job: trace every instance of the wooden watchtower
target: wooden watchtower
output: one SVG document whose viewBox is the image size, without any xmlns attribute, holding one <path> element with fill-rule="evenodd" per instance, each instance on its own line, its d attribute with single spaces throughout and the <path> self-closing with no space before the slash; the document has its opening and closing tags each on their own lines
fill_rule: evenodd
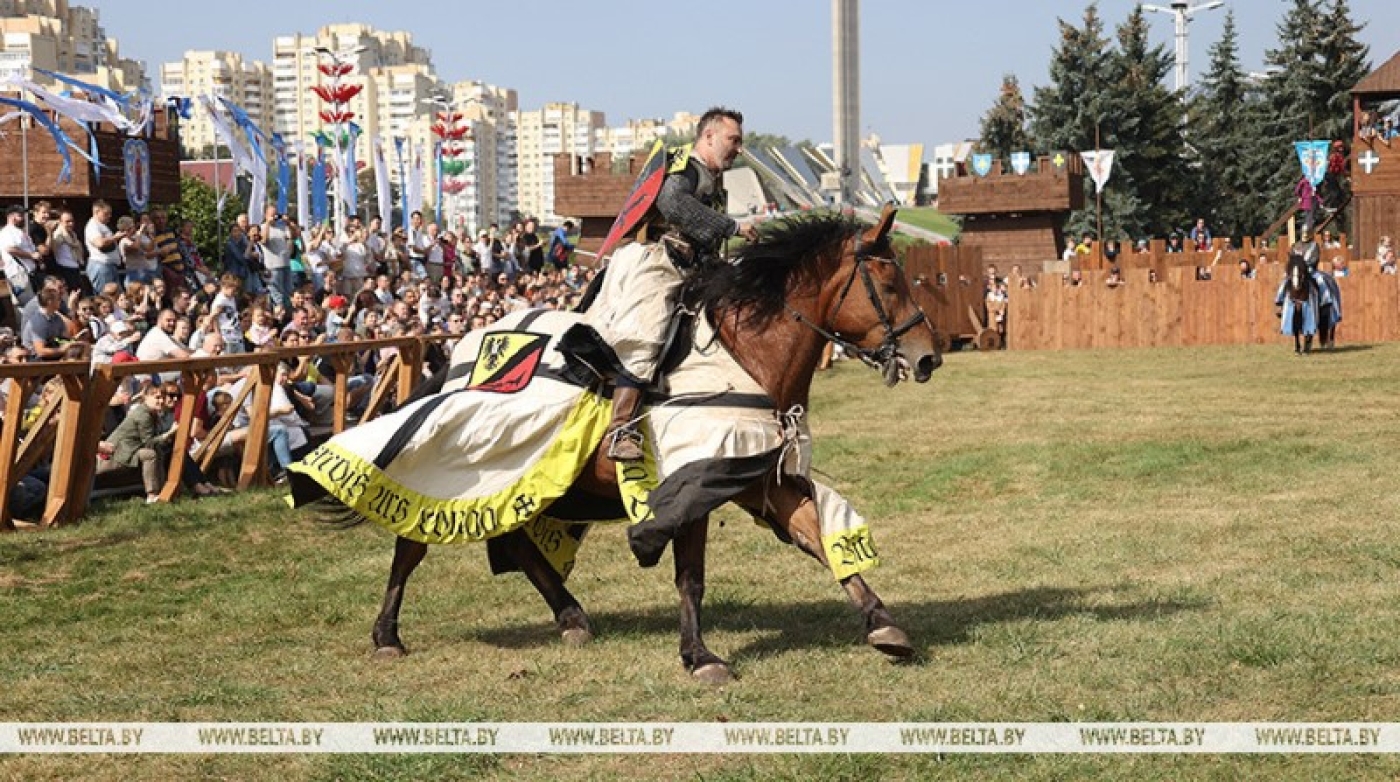
<svg viewBox="0 0 1400 782">
<path fill-rule="evenodd" d="M 1378 108 L 1385 102 L 1400 99 L 1400 51 L 1358 83 L 1351 91 L 1354 114 L 1354 136 L 1351 146 L 1351 180 L 1353 196 L 1354 218 L 1351 234 L 1354 238 L 1353 245 L 1359 258 L 1372 258 L 1381 236 L 1400 234 L 1400 137 L 1385 140 L 1381 137 L 1378 125 L 1384 118 L 1379 115 Z M 1362 123 L 1363 114 L 1369 114 L 1375 122 L 1368 133 Z M 1393 118 L 1400 124 L 1400 117 Z"/>
<path fill-rule="evenodd" d="M 988 263 L 1034 265 L 1037 272 L 1041 263 L 1058 259 L 1064 247 L 1062 226 L 1068 212 L 1084 207 L 1083 165 L 1078 155 L 1065 151 L 1033 161 L 1025 174 L 1017 174 L 998 160 L 994 160 L 987 176 L 975 176 L 962 162 L 957 165 L 954 176 L 940 180 L 938 190 L 940 211 L 963 216 L 960 245 L 981 248 L 983 259 Z"/>
</svg>

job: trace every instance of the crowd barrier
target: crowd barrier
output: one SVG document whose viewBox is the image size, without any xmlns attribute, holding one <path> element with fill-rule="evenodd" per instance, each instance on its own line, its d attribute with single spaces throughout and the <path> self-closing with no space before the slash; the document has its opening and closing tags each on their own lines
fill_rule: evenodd
<svg viewBox="0 0 1400 782">
<path fill-rule="evenodd" d="M 238 489 L 267 485 L 268 415 L 278 362 L 304 357 L 326 357 L 336 369 L 331 432 L 342 432 L 347 424 L 347 376 L 357 354 L 372 350 L 381 350 L 380 367 L 361 422 L 374 418 L 390 398 L 405 400 L 422 378 L 426 345 L 461 338 L 453 335 L 432 335 L 304 346 L 215 357 L 94 365 L 86 361 L 44 362 L 0 365 L 0 382 L 11 382 L 0 427 L 0 531 L 15 530 L 10 500 L 15 483 L 47 458 L 51 463 L 45 508 L 37 524 L 45 528 L 75 522 L 86 514 L 92 496 L 104 419 L 111 400 L 124 378 L 179 372 L 183 396 L 161 501 L 169 502 L 178 495 L 184 459 L 194 458 L 207 468 L 247 394 L 253 396 L 237 481 Z M 214 426 L 202 447 L 190 454 L 196 402 L 210 374 L 234 367 L 251 368 L 242 396 Z M 19 424 L 27 414 L 26 401 L 43 383 L 52 383 L 54 389 L 25 433 Z"/>
</svg>

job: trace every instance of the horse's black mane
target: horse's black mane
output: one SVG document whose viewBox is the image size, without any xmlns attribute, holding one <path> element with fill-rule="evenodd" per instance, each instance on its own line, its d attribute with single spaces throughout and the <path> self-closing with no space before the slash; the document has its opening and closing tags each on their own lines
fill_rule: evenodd
<svg viewBox="0 0 1400 782">
<path fill-rule="evenodd" d="M 711 313 L 719 309 L 738 308 L 746 310 L 752 318 L 763 321 L 780 313 L 791 287 L 821 282 L 817 277 L 817 259 L 865 227 L 859 220 L 833 212 L 820 212 L 796 216 L 763 224 L 758 241 L 740 246 L 732 263 L 712 262 L 702 264 L 691 276 L 685 296 L 691 306 Z M 883 247 L 866 250 L 880 251 Z"/>
</svg>

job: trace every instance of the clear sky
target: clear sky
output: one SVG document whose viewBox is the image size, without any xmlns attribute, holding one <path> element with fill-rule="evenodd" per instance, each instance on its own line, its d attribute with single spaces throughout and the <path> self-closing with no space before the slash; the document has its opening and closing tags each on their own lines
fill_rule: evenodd
<svg viewBox="0 0 1400 782">
<path fill-rule="evenodd" d="M 223 49 L 270 62 L 273 36 L 314 32 L 324 24 L 353 21 L 411 33 L 416 44 L 431 49 L 438 76 L 446 81 L 478 80 L 518 90 L 522 107 L 529 110 L 551 101 L 578 102 L 583 108 L 605 111 L 609 124 L 726 104 L 745 112 L 747 130 L 825 142 L 832 138 L 831 0 L 718 0 L 680 4 L 620 0 L 516 2 L 468 0 L 237 0 L 215 3 L 204 0 L 73 0 L 97 7 L 108 34 L 119 38 L 123 55 L 146 61 L 153 82 L 158 82 L 159 63 L 178 60 L 185 49 Z M 993 104 L 1004 73 L 1016 74 L 1029 98 L 1032 86 L 1046 84 L 1050 54 L 1059 39 L 1057 17 L 1078 25 L 1087 3 L 1037 0 L 866 0 L 860 4 L 861 127 L 890 143 L 940 143 L 975 136 L 981 115 Z M 1277 27 L 1289 3 L 1284 0 L 1226 0 L 1236 16 L 1242 63 L 1247 70 L 1262 70 L 1265 50 L 1277 47 Z M 1370 46 L 1373 67 L 1384 63 L 1400 46 L 1400 1 L 1350 0 L 1353 18 L 1365 25 L 1361 39 Z M 1190 26 L 1190 68 L 1193 81 L 1207 68 L 1209 47 L 1220 38 L 1224 8 L 1199 13 Z M 1124 0 L 1104 0 L 1099 5 L 1109 36 L 1134 5 Z M 1173 18 L 1166 14 L 1149 14 L 1154 38 L 1172 51 Z"/>
</svg>

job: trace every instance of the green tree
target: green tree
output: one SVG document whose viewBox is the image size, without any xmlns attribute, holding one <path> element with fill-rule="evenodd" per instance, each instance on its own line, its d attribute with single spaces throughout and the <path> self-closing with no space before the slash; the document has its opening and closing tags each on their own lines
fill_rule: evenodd
<svg viewBox="0 0 1400 782">
<path fill-rule="evenodd" d="M 1093 148 L 1095 126 L 1102 114 L 1100 96 L 1109 79 L 1109 42 L 1105 38 L 1096 3 L 1091 3 L 1085 10 L 1082 30 L 1058 19 L 1061 36 L 1060 44 L 1053 52 L 1049 70 L 1050 84 L 1035 88 L 1033 106 L 1029 109 L 1031 134 L 1038 149 L 1044 151 L 1064 150 L 1077 151 Z"/>
<path fill-rule="evenodd" d="M 1221 37 L 1210 50 L 1210 66 L 1190 104 L 1189 140 L 1199 169 L 1196 178 L 1199 185 L 1191 202 L 1192 213 L 1206 217 L 1217 235 L 1241 236 L 1261 232 L 1272 219 L 1258 193 L 1259 169 L 1249 164 L 1249 155 L 1256 146 L 1256 129 L 1261 111 L 1258 92 L 1251 88 L 1239 60 L 1238 35 L 1232 8 L 1227 12 Z"/>
<path fill-rule="evenodd" d="M 1316 138 L 1316 121 L 1325 113 L 1325 107 L 1317 105 L 1316 95 L 1323 80 L 1319 63 L 1323 23 L 1318 0 L 1293 0 L 1277 27 L 1279 48 L 1267 51 L 1265 60 L 1270 72 L 1263 84 L 1263 94 L 1268 110 L 1259 118 L 1260 146 L 1250 159 L 1262 170 L 1260 183 L 1267 198 L 1266 212 L 1271 220 L 1294 201 L 1293 188 L 1301 176 L 1293 143 L 1297 140 Z"/>
<path fill-rule="evenodd" d="M 1194 174 L 1184 154 L 1185 143 L 1182 128 L 1186 112 L 1179 95 L 1164 85 L 1174 62 L 1164 47 L 1151 45 L 1146 17 L 1139 5 L 1115 31 L 1117 46 L 1109 53 L 1106 68 L 1109 76 L 1098 98 L 1103 111 L 1099 127 L 1099 148 L 1115 150 L 1114 170 L 1107 191 L 1117 195 L 1105 203 L 1105 234 L 1110 224 L 1116 233 L 1135 237 L 1164 235 L 1187 222 Z"/>
<path fill-rule="evenodd" d="M 197 177 L 183 176 L 181 180 L 181 201 L 177 207 L 172 208 L 172 219 L 193 220 L 195 242 L 205 262 L 215 269 L 221 269 L 221 253 L 228 226 L 232 224 L 234 216 L 246 209 L 242 199 L 235 193 L 226 193 L 221 217 L 218 208 L 219 194 L 215 189 Z"/>
<path fill-rule="evenodd" d="M 989 153 L 1000 159 L 1008 159 L 1013 152 L 1030 151 L 1033 146 L 1026 126 L 1026 106 L 1024 97 L 1015 74 L 1005 74 L 997 101 L 982 118 L 977 151 Z"/>
</svg>

